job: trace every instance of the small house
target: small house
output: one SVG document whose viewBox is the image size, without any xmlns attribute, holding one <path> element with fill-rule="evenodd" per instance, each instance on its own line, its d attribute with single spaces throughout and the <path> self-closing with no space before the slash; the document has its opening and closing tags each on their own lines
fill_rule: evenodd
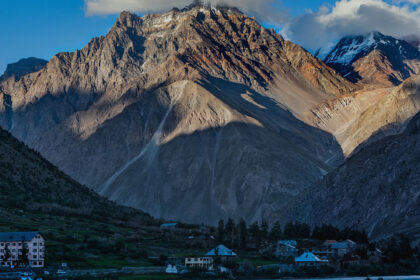
<svg viewBox="0 0 420 280">
<path fill-rule="evenodd" d="M 205 256 L 208 257 L 213 257 L 211 258 L 219 257 L 224 260 L 236 258 L 237 256 L 237 254 L 223 245 L 218 245 L 217 247 L 208 252 Z"/>
<path fill-rule="evenodd" d="M 319 267 L 322 265 L 328 264 L 328 260 L 323 260 L 317 256 L 310 252 L 306 252 L 300 256 L 295 258 L 295 262 L 296 266 L 301 266 L 299 267 L 306 266 L 315 267 Z"/>
</svg>

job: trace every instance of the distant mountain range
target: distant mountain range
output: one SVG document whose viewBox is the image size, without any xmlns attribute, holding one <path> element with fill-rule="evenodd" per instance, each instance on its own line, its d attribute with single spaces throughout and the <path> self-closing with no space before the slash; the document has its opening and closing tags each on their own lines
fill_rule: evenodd
<svg viewBox="0 0 420 280">
<path fill-rule="evenodd" d="M 323 59 L 325 63 L 335 69 L 346 78 L 351 81 L 373 86 L 378 84 L 392 86 L 400 84 L 403 81 L 420 71 L 420 50 L 404 40 L 399 40 L 389 36 L 384 35 L 378 32 L 372 32 L 365 35 L 344 37 L 337 44 Z"/>
<path fill-rule="evenodd" d="M 420 52 L 409 43 L 375 32 L 366 35 L 343 38 L 322 61 L 235 9 L 226 7 L 212 8 L 201 5 L 194 5 L 182 10 L 175 9 L 164 14 L 139 17 L 124 11 L 106 36 L 92 39 L 81 51 L 57 54 L 40 70 L 28 67 L 26 75 L 5 76 L 0 83 L 0 124 L 19 139 L 36 150 L 73 178 L 118 203 L 143 210 L 156 217 L 189 222 L 214 224 L 221 218 L 245 219 L 250 222 L 267 218 L 284 221 L 290 218 L 284 209 L 297 199 L 309 205 L 295 215 L 306 221 L 310 220 L 304 211 L 313 209 L 314 215 L 338 208 L 344 212 L 357 205 L 316 195 L 312 199 L 307 190 L 334 187 L 323 182 L 347 166 L 349 171 L 357 169 L 351 166 L 359 151 L 376 143 L 386 147 L 388 137 L 403 137 L 408 123 L 420 110 L 420 101 L 417 83 Z M 368 226 L 371 219 L 359 224 L 359 214 L 368 207 L 364 204 L 350 217 L 342 221 L 331 215 L 331 221 L 341 226 Z M 372 232 L 377 238 L 395 230 L 396 224 L 381 223 L 374 226 Z M 367 178 L 363 186 L 377 194 L 378 184 Z M 376 213 L 375 206 L 388 196 L 372 197 L 372 217 Z M 408 232 L 417 225 L 414 217 L 404 224 Z M 411 215 L 412 208 L 402 208 L 397 215 Z M 348 200 L 352 201 L 358 197 L 340 189 Z M 355 171 L 355 182 L 365 176 Z M 395 197 L 395 206 L 405 198 Z"/>
</svg>

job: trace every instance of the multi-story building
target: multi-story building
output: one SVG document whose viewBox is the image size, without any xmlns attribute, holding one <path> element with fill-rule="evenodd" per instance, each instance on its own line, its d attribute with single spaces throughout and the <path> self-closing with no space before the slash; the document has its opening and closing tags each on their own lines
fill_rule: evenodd
<svg viewBox="0 0 420 280">
<path fill-rule="evenodd" d="M 188 268 L 201 268 L 209 270 L 212 270 L 214 261 L 213 258 L 209 257 L 190 257 L 185 259 L 185 266 Z"/>
<path fill-rule="evenodd" d="M 5 232 L 0 234 L 0 266 L 9 266 L 16 265 L 24 259 L 22 256 L 22 252 L 26 251 L 28 264 L 32 267 L 44 267 L 45 263 L 45 241 L 39 232 Z"/>
</svg>

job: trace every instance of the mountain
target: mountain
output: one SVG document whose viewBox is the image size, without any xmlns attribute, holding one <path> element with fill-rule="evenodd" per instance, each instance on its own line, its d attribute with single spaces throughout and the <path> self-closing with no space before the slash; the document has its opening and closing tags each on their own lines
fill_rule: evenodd
<svg viewBox="0 0 420 280">
<path fill-rule="evenodd" d="M 4 72 L 3 76 L 0 77 L 0 81 L 2 79 L 7 79 L 13 77 L 16 79 L 18 79 L 23 76 L 32 73 L 36 72 L 43 68 L 48 62 L 48 61 L 42 59 L 31 57 L 30 58 L 22 59 L 15 63 L 7 65 L 6 71 Z"/>
<path fill-rule="evenodd" d="M 407 36 L 403 38 L 403 39 L 409 43 L 414 47 L 420 50 L 420 37 L 415 35 L 410 35 L 412 36 Z"/>
<path fill-rule="evenodd" d="M 193 5 L 182 10 L 175 9 L 164 14 L 139 17 L 124 11 L 107 35 L 93 39 L 80 51 L 56 54 L 39 72 L 26 75 L 18 80 L 8 79 L 0 83 L 0 123 L 15 136 L 36 150 L 76 180 L 121 204 L 138 208 L 158 217 L 193 222 L 216 223 L 219 218 L 245 218 L 249 221 L 261 219 L 279 208 L 290 199 L 322 177 L 343 160 L 341 148 L 331 134 L 307 124 L 312 117 L 312 109 L 316 105 L 355 91 L 356 87 L 299 46 L 285 40 L 272 30 L 264 28 L 253 19 L 233 8 L 213 8 L 201 5 Z"/>
<path fill-rule="evenodd" d="M 159 250 L 167 250 L 166 245 L 160 245 L 156 248 L 156 241 L 149 251 L 149 245 L 135 246 L 144 238 L 149 238 L 157 234 L 159 222 L 143 212 L 130 208 L 120 206 L 98 195 L 87 187 L 81 185 L 62 172 L 36 152 L 32 150 L 0 128 L 0 232 L 40 231 L 46 239 L 47 256 L 49 264 L 67 262 L 71 265 L 95 267 L 95 262 L 119 258 L 119 261 L 126 258 L 142 259 L 143 264 L 147 257 L 143 252 L 159 252 Z M 130 244 L 130 250 L 126 250 L 126 244 Z"/>
<path fill-rule="evenodd" d="M 330 52 L 326 56 L 324 60 L 325 63 L 335 69 L 350 81 L 360 83 L 371 86 L 393 86 L 398 85 L 403 81 L 413 75 L 420 72 L 420 50 L 403 40 L 398 40 L 390 36 L 384 35 L 378 32 L 373 32 L 363 35 L 343 37 Z"/>
<path fill-rule="evenodd" d="M 313 126 L 318 127 L 333 134 L 341 147 L 344 155 L 347 157 L 356 152 L 362 147 L 370 143 L 372 143 L 384 137 L 401 133 L 405 128 L 407 124 L 420 110 L 420 76 L 416 75 L 408 79 L 402 84 L 396 87 L 386 88 L 379 86 L 375 89 L 363 89 L 349 95 L 344 95 L 324 103 L 318 105 L 312 109 L 313 116 L 312 121 Z"/>
<path fill-rule="evenodd" d="M 98 195 L 86 187 L 81 185 L 62 172 L 49 162 L 42 157 L 38 152 L 32 150 L 12 136 L 6 131 L 0 128 L 0 191 L 1 211 L 12 212 L 16 210 L 24 211 L 30 213 L 59 213 L 63 216 L 68 215 L 77 215 L 91 218 L 93 220 L 103 220 L 104 215 L 112 220 L 121 220 L 124 216 L 131 215 L 148 222 L 152 221 L 151 217 L 139 211 L 118 206 L 104 198 Z"/>
<path fill-rule="evenodd" d="M 334 171 L 329 174 L 320 182 L 309 188 L 296 199 L 289 203 L 278 216 L 283 218 L 287 217 L 313 224 L 331 223 L 342 227 L 347 226 L 363 229 L 367 229 L 372 238 L 384 238 L 389 237 L 396 233 L 405 233 L 413 240 L 420 240 L 420 113 L 412 119 L 403 133 L 385 138 L 365 147 Z"/>
</svg>

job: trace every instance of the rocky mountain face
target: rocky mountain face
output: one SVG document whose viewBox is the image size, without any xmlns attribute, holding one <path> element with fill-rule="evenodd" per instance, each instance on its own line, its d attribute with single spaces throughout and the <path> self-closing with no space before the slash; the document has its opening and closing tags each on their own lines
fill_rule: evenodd
<svg viewBox="0 0 420 280">
<path fill-rule="evenodd" d="M 402 134 L 387 137 L 365 147 L 358 153 L 353 156 L 337 169 L 329 174 L 320 182 L 309 188 L 296 199 L 289 203 L 278 216 L 283 218 L 287 217 L 313 224 L 330 223 L 340 226 L 351 226 L 356 228 L 367 229 L 372 238 L 382 238 L 389 237 L 396 233 L 405 233 L 414 240 L 420 240 L 420 113 L 410 121 L 410 123 Z M 410 82 L 405 85 L 408 89 L 419 86 Z"/>
<path fill-rule="evenodd" d="M 420 72 L 420 50 L 404 40 L 398 40 L 392 37 L 384 35 L 378 32 L 372 32 L 365 35 L 343 37 L 337 44 L 324 58 L 324 62 L 341 73 L 344 77 L 353 82 L 357 82 L 375 87 L 379 86 L 393 86 L 398 85 L 406 79 Z"/>
<path fill-rule="evenodd" d="M 121 204 L 142 209 L 157 217 L 193 222 L 215 223 L 220 217 L 245 218 L 250 221 L 266 217 L 307 187 L 322 177 L 343 160 L 341 148 L 332 135 L 308 124 L 314 106 L 355 91 L 356 87 L 303 49 L 285 40 L 273 31 L 262 27 L 253 19 L 232 8 L 213 8 L 195 5 L 182 10 L 173 10 L 164 14 L 140 17 L 123 12 L 107 36 L 93 39 L 86 47 L 73 53 L 59 53 L 41 70 L 18 79 L 7 79 L 0 83 L 0 123 L 17 137 L 35 149 L 78 181 Z"/>
<path fill-rule="evenodd" d="M 8 65 L 4 73 L 0 78 L 0 80 L 8 79 L 9 78 L 14 77 L 15 79 L 19 79 L 25 75 L 36 72 L 43 68 L 48 62 L 48 61 L 42 59 L 31 57 L 30 58 L 22 59 L 15 63 L 11 64 Z"/>
<path fill-rule="evenodd" d="M 358 151 L 361 147 L 374 142 L 384 137 L 401 133 L 405 128 L 410 119 L 420 111 L 420 92 L 418 89 L 420 86 L 420 76 L 416 75 L 408 79 L 399 86 L 391 88 L 365 89 L 355 92 L 357 93 L 339 97 L 317 106 L 312 110 L 313 114 L 312 122 L 315 127 L 318 127 L 333 134 L 341 146 L 343 153 L 346 157 Z"/>
</svg>

